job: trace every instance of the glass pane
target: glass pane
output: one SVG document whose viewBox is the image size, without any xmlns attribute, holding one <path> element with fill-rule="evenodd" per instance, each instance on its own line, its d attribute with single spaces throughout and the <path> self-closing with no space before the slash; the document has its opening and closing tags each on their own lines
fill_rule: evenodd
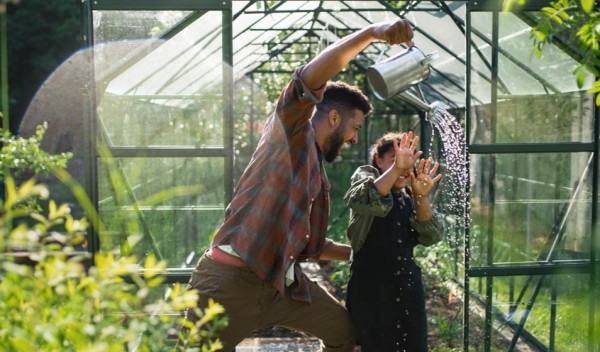
<svg viewBox="0 0 600 352">
<path fill-rule="evenodd" d="M 507 327 L 492 319 L 488 321 L 491 326 L 486 326 L 486 318 L 489 319 L 485 314 L 485 296 L 486 278 L 471 278 L 470 283 L 471 293 L 470 291 L 469 310 L 468 338 L 469 346 L 468 351 L 494 351 L 492 352 L 507 351 L 512 336 L 506 332 Z M 488 343 L 490 349 L 486 349 Z"/>
<path fill-rule="evenodd" d="M 223 146 L 223 71 L 230 68 L 223 64 L 222 37 L 222 15 L 219 11 L 199 12 L 161 11 L 154 12 L 134 11 L 95 11 L 95 42 L 106 42 L 95 47 L 95 73 L 98 104 L 99 130 L 112 146 L 186 145 L 191 146 Z M 135 25 L 127 21 L 131 19 Z"/>
<path fill-rule="evenodd" d="M 578 64 L 575 60 L 553 45 L 548 44 L 541 59 L 531 55 L 532 45 L 529 26 L 512 13 L 500 13 L 498 20 L 498 66 L 497 105 L 492 105 L 492 44 L 493 18 L 491 13 L 477 12 L 471 14 L 472 24 L 472 51 L 471 86 L 473 113 L 471 132 L 471 143 L 519 143 L 552 142 L 588 142 L 592 140 L 593 122 L 593 103 L 590 95 L 585 93 L 585 88 L 594 80 L 588 79 L 583 89 L 578 89 L 572 72 Z"/>
<path fill-rule="evenodd" d="M 588 351 L 588 329 L 589 317 L 588 313 L 590 301 L 588 286 L 589 280 L 586 275 L 557 275 L 555 276 L 525 276 L 497 277 L 493 279 L 492 300 L 492 310 L 495 318 L 494 327 L 491 332 L 491 336 L 496 336 L 494 340 L 504 339 L 504 347 L 498 350 L 505 350 L 515 336 L 516 329 L 520 324 L 524 331 L 519 336 L 518 343 L 531 343 L 532 339 L 524 335 L 530 334 L 534 336 L 538 343 L 548 347 L 553 343 L 552 351 Z M 481 299 L 481 305 L 474 300 L 470 301 L 482 310 L 485 300 L 485 278 L 471 278 L 471 287 L 473 296 Z M 479 327 L 472 327 L 473 323 L 471 320 L 470 325 L 472 331 L 476 331 Z M 552 327 L 551 322 L 557 324 Z"/>
<path fill-rule="evenodd" d="M 105 140 L 110 146 L 158 146 L 181 145 L 200 147 L 215 147 L 223 146 L 223 100 L 221 96 L 203 97 L 198 96 L 189 99 L 190 105 L 184 106 L 173 106 L 173 103 L 181 100 L 171 100 L 162 99 L 160 103 L 155 99 L 141 98 L 130 95 L 105 96 L 98 107 L 99 131 L 101 140 Z"/>
<path fill-rule="evenodd" d="M 491 105 L 481 105 L 473 108 L 471 135 L 472 143 L 481 144 L 506 143 L 565 142 L 588 142 L 592 141 L 593 123 L 593 100 L 590 94 L 582 92 L 574 92 L 553 95 L 519 96 L 505 97 L 497 103 L 495 116 Z"/>
<path fill-rule="evenodd" d="M 234 101 L 233 105 L 234 121 L 234 152 L 235 158 L 234 183 L 237 183 L 237 181 L 248 164 L 261 136 L 264 123 L 266 119 L 272 112 L 272 104 L 269 102 L 268 93 L 263 91 L 258 83 L 257 75 L 236 80 L 234 86 Z M 255 77 L 255 81 L 251 80 Z"/>
<path fill-rule="evenodd" d="M 532 55 L 531 27 L 512 13 L 501 13 L 499 17 L 499 44 L 502 55 L 500 55 L 499 72 L 500 76 L 507 85 L 512 94 L 530 94 L 534 93 L 543 94 L 576 91 L 580 90 L 577 86 L 573 70 L 580 64 L 565 52 L 554 45 L 549 45 L 544 48 L 543 56 L 539 57 Z M 583 89 L 589 88 L 595 79 L 588 74 Z M 529 81 L 535 81 L 542 86 L 535 87 Z M 523 71 L 523 75 L 516 70 L 517 66 Z"/>
<path fill-rule="evenodd" d="M 591 181 L 589 165 L 592 157 L 587 153 L 575 153 L 573 154 L 536 154 L 472 155 L 471 160 L 471 221 L 471 253 L 472 265 L 534 261 L 584 259 L 589 258 L 591 231 Z M 488 258 L 487 253 L 493 239 L 493 258 Z"/>
<path fill-rule="evenodd" d="M 172 27 L 192 12 L 186 11 L 162 11 L 158 12 L 154 11 L 93 11 L 93 22 L 94 42 L 98 44 L 112 41 L 136 39 L 146 39 L 159 36 L 164 30 Z"/>
<path fill-rule="evenodd" d="M 224 188 L 223 158 L 136 158 L 134 159 L 104 159 L 100 166 L 99 189 L 100 214 L 106 228 L 100 239 L 102 249 L 111 250 L 127 242 L 128 236 L 139 241 L 133 252 L 141 258 L 150 253 L 168 261 L 170 267 L 195 266 L 193 262 L 182 262 L 192 254 L 202 252 L 208 245 L 212 235 L 222 220 L 224 208 L 223 200 Z"/>
</svg>

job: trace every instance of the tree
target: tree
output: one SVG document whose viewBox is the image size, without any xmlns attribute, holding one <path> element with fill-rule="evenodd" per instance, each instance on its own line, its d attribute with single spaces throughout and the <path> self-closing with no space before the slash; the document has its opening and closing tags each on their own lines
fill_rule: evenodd
<svg viewBox="0 0 600 352">
<path fill-rule="evenodd" d="M 57 1 L 35 0 L 22 0 L 15 3 L 9 2 L 7 9 L 7 22 L 9 101 L 10 107 L 11 131 L 17 131 L 20 121 L 28 106 L 30 101 L 46 78 L 66 59 L 81 47 L 82 43 L 81 37 L 79 8 L 76 1 L 63 0 Z"/>
</svg>

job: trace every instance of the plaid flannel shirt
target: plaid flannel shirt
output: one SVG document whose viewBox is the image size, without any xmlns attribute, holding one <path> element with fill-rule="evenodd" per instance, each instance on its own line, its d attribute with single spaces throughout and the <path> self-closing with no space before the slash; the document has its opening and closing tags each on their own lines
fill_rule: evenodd
<svg viewBox="0 0 600 352">
<path fill-rule="evenodd" d="M 292 298 L 300 301 L 311 302 L 308 279 L 302 272 L 299 262 L 311 257 L 318 257 L 324 248 L 331 242 L 325 238 L 329 215 L 329 184 L 310 120 L 315 106 L 323 97 L 324 87 L 317 91 L 311 91 L 299 78 L 302 67 L 297 69 L 291 81 L 281 94 L 274 114 L 268 118 L 264 126 L 263 134 L 249 164 L 239 181 L 232 200 L 226 210 L 224 220 L 213 241 L 212 247 L 229 245 L 261 279 L 271 284 L 283 294 L 285 293 L 285 274 L 290 265 L 294 265 L 295 283 L 290 287 Z"/>
</svg>

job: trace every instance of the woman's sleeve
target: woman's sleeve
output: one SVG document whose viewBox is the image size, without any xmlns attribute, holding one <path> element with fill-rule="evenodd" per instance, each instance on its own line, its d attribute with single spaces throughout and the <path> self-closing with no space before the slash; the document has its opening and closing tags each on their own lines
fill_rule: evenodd
<svg viewBox="0 0 600 352">
<path fill-rule="evenodd" d="M 393 201 L 391 193 L 386 196 L 381 195 L 375 187 L 374 182 L 379 175 L 378 170 L 371 166 L 367 165 L 358 168 L 353 175 L 351 179 L 351 185 L 344 197 L 345 204 L 356 213 L 382 217 L 386 216 L 388 212 L 392 209 Z"/>
<path fill-rule="evenodd" d="M 417 221 L 414 214 L 410 216 L 410 222 L 412 227 L 417 233 L 417 239 L 422 245 L 426 246 L 430 246 L 441 241 L 443 239 L 445 231 L 445 225 L 442 216 L 437 211 L 433 210 L 433 215 L 431 219 L 426 221 Z"/>
</svg>

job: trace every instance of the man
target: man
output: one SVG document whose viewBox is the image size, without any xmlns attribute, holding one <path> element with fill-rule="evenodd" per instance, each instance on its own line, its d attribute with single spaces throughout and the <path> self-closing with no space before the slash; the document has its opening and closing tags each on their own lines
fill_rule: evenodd
<svg viewBox="0 0 600 352">
<path fill-rule="evenodd" d="M 353 351 L 355 335 L 348 313 L 340 303 L 317 284 L 309 280 L 302 271 L 299 262 L 306 260 L 348 260 L 352 252 L 349 246 L 332 242 L 325 237 L 329 213 L 329 184 L 322 161 L 332 162 L 339 154 L 344 143 L 358 143 L 358 133 L 372 107 L 366 97 L 357 89 L 343 82 L 327 82 L 344 68 L 346 64 L 373 41 L 384 41 L 390 44 L 410 43 L 413 35 L 409 23 L 403 19 L 395 22 L 371 25 L 331 45 L 305 66 L 298 68 L 291 81 L 281 94 L 274 114 L 266 121 L 261 140 L 247 168 L 240 179 L 233 198 L 226 210 L 224 221 L 214 238 L 210 250 L 200 259 L 187 288 L 198 289 L 200 296 L 199 307 L 205 307 L 210 297 L 224 306 L 230 324 L 219 335 L 226 351 L 232 351 L 243 338 L 256 329 L 276 325 L 309 333 L 321 339 L 327 351 Z M 195 320 L 196 316 L 188 313 L 188 319 Z"/>
</svg>

